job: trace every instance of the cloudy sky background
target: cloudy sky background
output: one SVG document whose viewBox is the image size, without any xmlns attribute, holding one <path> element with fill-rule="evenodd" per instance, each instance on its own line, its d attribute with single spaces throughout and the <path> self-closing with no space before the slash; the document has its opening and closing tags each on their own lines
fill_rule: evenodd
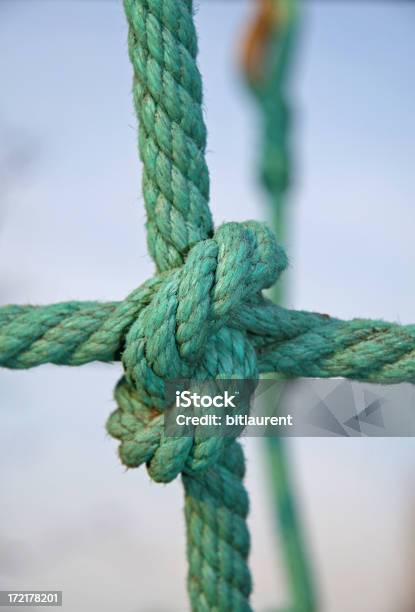
<svg viewBox="0 0 415 612">
<path fill-rule="evenodd" d="M 72 299 L 121 299 L 152 274 L 153 266 L 147 254 L 131 95 L 131 69 L 127 58 L 125 22 L 120 2 L 2 1 L 0 5 L 0 44 L 2 93 L 0 103 L 1 172 L 0 213 L 0 302 L 42 303 Z M 414 160 L 415 143 L 413 58 L 415 54 L 415 8 L 405 3 L 308 2 L 305 8 L 294 84 L 296 181 L 290 204 L 292 229 L 289 244 L 291 287 L 289 302 L 292 307 L 328 312 L 341 317 L 365 316 L 414 323 Z M 0 511 L 0 588 L 63 589 L 67 612 L 180 612 L 186 609 L 184 536 L 180 482 L 164 487 L 150 482 L 144 469 L 125 473 L 116 456 L 114 442 L 105 436 L 104 423 L 113 406 L 112 391 L 121 367 L 93 365 L 74 370 L 46 366 L 29 372 L 0 371 L 0 473 L 2 492 Z M 289 442 L 296 479 L 325 612 L 409 612 L 414 603 L 412 588 L 415 556 L 415 448 L 412 440 L 312 440 Z M 208 158 L 212 182 L 212 208 L 216 222 L 267 217 L 267 209 L 255 181 L 257 138 L 255 109 L 236 71 L 236 44 L 251 9 L 249 0 L 201 0 L 197 20 L 200 36 L 200 65 L 204 76 L 206 118 L 209 129 Z M 285 575 L 273 541 L 267 502 L 261 441 L 247 440 L 249 487 L 252 496 L 253 570 L 256 584 L 254 608 L 262 611 L 288 600 Z"/>
</svg>

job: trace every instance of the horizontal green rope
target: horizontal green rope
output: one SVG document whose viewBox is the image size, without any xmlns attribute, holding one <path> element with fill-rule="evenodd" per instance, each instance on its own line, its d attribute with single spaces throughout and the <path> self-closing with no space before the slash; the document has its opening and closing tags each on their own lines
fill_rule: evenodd
<svg viewBox="0 0 415 612">
<path fill-rule="evenodd" d="M 273 373 L 288 377 L 340 377 L 385 384 L 392 384 L 415 381 L 415 326 L 360 319 L 344 321 L 316 313 L 288 310 L 263 299 L 233 313 L 233 326 L 246 330 L 256 350 L 260 373 Z M 133 293 L 123 302 L 71 302 L 42 306 L 7 306 L 0 308 L 0 366 L 15 369 L 25 369 L 48 363 L 59 365 L 81 365 L 95 361 L 119 361 L 125 346 L 126 332 L 141 310 L 150 300 L 156 281 L 152 288 L 151 283 Z"/>
</svg>

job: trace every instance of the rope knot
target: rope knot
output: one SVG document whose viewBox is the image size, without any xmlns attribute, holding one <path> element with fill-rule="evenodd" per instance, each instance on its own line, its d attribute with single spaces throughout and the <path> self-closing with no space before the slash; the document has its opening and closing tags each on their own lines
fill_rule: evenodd
<svg viewBox="0 0 415 612">
<path fill-rule="evenodd" d="M 127 333 L 124 353 L 122 357 L 125 375 L 116 387 L 115 398 L 119 407 L 110 417 L 107 427 L 110 434 L 121 441 L 120 458 L 127 467 L 135 467 L 146 462 L 152 479 L 166 483 L 183 471 L 190 472 L 206 469 L 220 457 L 227 439 L 216 437 L 198 439 L 197 430 L 194 437 L 168 438 L 164 433 L 164 412 L 167 408 L 165 380 L 189 379 L 201 382 L 217 378 L 228 379 L 257 379 L 258 373 L 255 351 L 245 330 L 232 325 L 232 315 L 249 308 L 249 302 L 264 289 L 273 285 L 287 264 L 285 252 L 276 244 L 274 236 L 265 224 L 254 222 L 224 224 L 217 229 L 213 237 L 199 242 L 190 249 L 183 265 L 159 276 L 154 294 L 148 305 L 142 309 Z"/>
</svg>

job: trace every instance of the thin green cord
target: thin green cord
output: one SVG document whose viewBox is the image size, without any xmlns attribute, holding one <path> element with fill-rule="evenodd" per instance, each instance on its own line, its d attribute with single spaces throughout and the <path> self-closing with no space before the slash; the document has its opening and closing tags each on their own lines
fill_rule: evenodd
<svg viewBox="0 0 415 612">
<path fill-rule="evenodd" d="M 284 438 L 269 436 L 264 439 L 267 473 L 272 505 L 276 520 L 276 527 L 281 535 L 284 563 L 289 578 L 291 602 L 289 608 L 290 612 L 313 612 L 317 609 L 313 576 L 310 562 L 302 530 L 301 523 L 297 506 L 289 453 L 286 442 Z"/>
<path fill-rule="evenodd" d="M 286 199 L 291 175 L 291 158 L 289 148 L 290 115 L 286 99 L 286 87 L 292 61 L 298 22 L 298 6 L 296 0 L 275 0 L 278 13 L 277 18 L 270 28 L 270 36 L 266 42 L 262 55 L 262 70 L 259 78 L 249 82 L 261 109 L 264 123 L 263 136 L 263 150 L 261 160 L 261 181 L 268 195 L 271 211 L 271 224 L 280 244 L 284 244 L 286 233 Z M 284 563 L 288 576 L 291 603 L 289 609 L 293 612 L 314 612 L 316 608 L 315 592 L 309 558 L 307 553 L 296 503 L 288 450 L 284 439 L 270 436 L 264 440 L 267 473 L 272 507 L 275 514 L 276 529 L 280 534 Z M 284 304 L 285 283 L 280 283 L 270 291 L 271 299 L 278 304 Z"/>
</svg>

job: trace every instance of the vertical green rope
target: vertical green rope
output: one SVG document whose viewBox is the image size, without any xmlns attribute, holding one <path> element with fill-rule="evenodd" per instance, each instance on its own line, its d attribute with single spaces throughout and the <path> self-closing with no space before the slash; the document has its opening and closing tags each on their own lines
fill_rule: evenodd
<svg viewBox="0 0 415 612">
<path fill-rule="evenodd" d="M 250 573 L 246 562 L 250 547 L 250 539 L 246 521 L 249 507 L 248 496 L 243 484 L 245 469 L 243 453 L 239 443 L 233 442 L 228 449 L 219 465 L 196 476 L 183 476 L 185 491 L 185 508 L 187 539 L 187 550 L 189 565 L 188 588 L 192 609 L 198 612 L 223 611 L 250 612 L 249 598 L 252 587 Z"/>
<path fill-rule="evenodd" d="M 260 163 L 260 177 L 272 208 L 272 225 L 279 243 L 283 245 L 286 232 L 285 211 L 286 196 L 290 183 L 291 166 L 289 144 L 290 115 L 286 99 L 286 89 L 297 29 L 297 0 L 269 0 L 263 3 L 267 12 L 266 19 L 272 18 L 273 12 L 275 21 L 268 25 L 267 39 L 262 50 L 261 65 L 257 74 L 248 74 L 248 81 L 251 89 L 254 93 L 263 116 L 263 142 Z M 287 569 L 290 585 L 291 604 L 289 609 L 295 612 L 314 612 L 316 608 L 314 589 L 309 563 L 296 506 L 289 460 L 285 442 L 282 438 L 266 437 L 265 444 L 268 478 L 277 525 L 281 534 L 284 561 Z M 270 292 L 272 299 L 277 303 L 282 304 L 285 291 L 282 282 Z"/>
<path fill-rule="evenodd" d="M 212 235 L 212 222 L 208 204 L 209 194 L 209 176 L 205 159 L 206 131 L 202 113 L 202 85 L 197 63 L 197 40 L 193 19 L 192 0 L 124 0 L 129 27 L 129 54 L 134 70 L 133 95 L 139 126 L 139 151 L 143 166 L 143 191 L 147 215 L 148 247 L 159 271 L 167 271 L 182 265 L 191 247 Z M 188 589 L 193 612 L 250 612 L 251 579 L 247 561 L 249 550 L 249 535 L 247 527 L 248 497 L 242 482 L 245 470 L 242 450 L 237 442 L 231 442 L 225 449 L 218 464 L 203 472 L 186 471 L 183 475 L 187 532 L 187 551 L 189 564 Z M 132 408 L 137 414 L 139 405 L 132 390 L 126 389 L 126 414 Z M 117 437 L 124 432 L 118 411 L 110 422 L 110 431 Z M 153 476 L 165 468 L 155 460 L 151 468 Z M 174 463 L 174 457 L 167 452 L 163 461 Z M 234 350 L 243 350 L 243 345 L 235 345 Z M 189 439 L 184 437 L 183 445 L 188 446 Z"/>
<path fill-rule="evenodd" d="M 147 235 L 149 250 L 160 272 L 183 265 L 185 256 L 191 247 L 211 235 L 213 226 L 209 206 L 209 175 L 205 158 L 206 130 L 202 113 L 202 80 L 196 63 L 197 49 L 197 39 L 192 17 L 192 0 L 124 0 L 125 9 L 129 24 L 129 56 L 134 69 L 133 95 L 139 128 L 139 151 L 143 166 L 143 192 L 147 216 Z"/>
</svg>

